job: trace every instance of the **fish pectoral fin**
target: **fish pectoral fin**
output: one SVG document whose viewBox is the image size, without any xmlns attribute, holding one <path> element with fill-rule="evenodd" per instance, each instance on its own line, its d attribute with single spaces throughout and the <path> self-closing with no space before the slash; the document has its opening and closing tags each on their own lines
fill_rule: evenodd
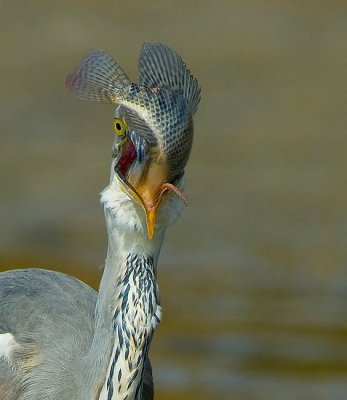
<svg viewBox="0 0 347 400">
<path fill-rule="evenodd" d="M 79 98 L 87 100 L 91 100 L 106 103 L 117 103 L 116 90 L 128 86 L 131 82 L 123 70 L 113 58 L 103 50 L 96 49 L 90 51 L 82 60 L 75 70 L 65 78 L 65 86 Z"/>
<path fill-rule="evenodd" d="M 192 75 L 179 55 L 168 47 L 161 44 L 153 44 L 145 43 L 142 48 L 139 58 L 138 65 L 139 83 L 149 88 L 159 87 L 180 91 L 183 96 L 186 100 L 192 115 L 196 112 L 198 104 L 200 100 L 200 88 L 196 78 Z"/>
</svg>

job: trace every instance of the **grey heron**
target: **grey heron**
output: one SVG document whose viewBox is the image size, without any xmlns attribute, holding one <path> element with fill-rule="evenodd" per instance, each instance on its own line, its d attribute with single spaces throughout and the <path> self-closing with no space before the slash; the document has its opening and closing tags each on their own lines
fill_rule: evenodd
<svg viewBox="0 0 347 400">
<path fill-rule="evenodd" d="M 160 322 L 161 312 L 157 280 L 157 262 L 166 229 L 179 217 L 185 201 L 183 196 L 184 170 L 191 150 L 193 130 L 192 119 L 200 99 L 200 87 L 177 53 L 162 44 L 144 44 L 139 59 L 139 84 L 131 82 L 119 65 L 106 52 L 99 50 L 91 51 L 67 78 L 66 86 L 79 98 L 117 104 L 113 124 L 115 135 L 112 151 L 111 180 L 101 196 L 108 236 L 108 246 L 105 266 L 98 293 L 81 281 L 67 275 L 42 269 L 20 269 L 0 273 L 0 400 L 148 400 L 154 397 L 152 374 L 148 353 L 155 327 Z"/>
</svg>

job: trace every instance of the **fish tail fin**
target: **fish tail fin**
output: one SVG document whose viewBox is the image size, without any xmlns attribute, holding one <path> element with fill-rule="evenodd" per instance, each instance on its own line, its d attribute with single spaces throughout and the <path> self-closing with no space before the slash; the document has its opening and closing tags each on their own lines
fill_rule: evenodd
<svg viewBox="0 0 347 400">
<path fill-rule="evenodd" d="M 117 103 L 117 98 L 116 94 L 117 89 L 121 89 L 127 86 L 131 83 L 127 76 L 121 68 L 111 56 L 102 50 L 91 50 L 82 60 L 75 70 L 66 77 L 65 85 L 76 97 L 87 100 L 91 100 L 106 103 Z"/>
<path fill-rule="evenodd" d="M 196 112 L 198 104 L 200 100 L 200 94 L 201 90 L 195 77 L 190 72 L 186 65 L 178 54 L 165 45 L 157 43 L 153 44 L 145 43 L 142 48 L 139 59 L 138 66 L 139 81 L 141 85 L 148 87 L 162 87 L 180 91 L 183 96 L 186 100 L 192 114 Z"/>
</svg>

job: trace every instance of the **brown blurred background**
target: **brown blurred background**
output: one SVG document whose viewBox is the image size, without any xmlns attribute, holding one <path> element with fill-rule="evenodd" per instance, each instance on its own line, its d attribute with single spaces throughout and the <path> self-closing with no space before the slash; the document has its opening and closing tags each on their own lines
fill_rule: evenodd
<svg viewBox="0 0 347 400">
<path fill-rule="evenodd" d="M 97 288 L 106 249 L 105 226 L 97 195 L 108 183 L 112 137 L 113 107 L 75 100 L 64 88 L 64 78 L 90 48 L 103 48 L 114 56 L 135 81 L 139 48 L 144 41 L 162 42 L 178 50 L 202 86 L 202 101 L 195 120 L 195 144 L 187 172 L 187 196 L 191 204 L 177 225 L 170 230 L 160 258 L 159 277 L 164 316 L 151 349 L 158 400 L 182 399 L 295 400 L 345 400 L 347 396 L 347 193 L 346 185 L 347 129 L 347 1 L 239 1 L 86 1 L 0 0 L 0 123 L 1 147 L 0 246 L 1 268 L 39 266 L 64 271 L 77 276 Z"/>
</svg>

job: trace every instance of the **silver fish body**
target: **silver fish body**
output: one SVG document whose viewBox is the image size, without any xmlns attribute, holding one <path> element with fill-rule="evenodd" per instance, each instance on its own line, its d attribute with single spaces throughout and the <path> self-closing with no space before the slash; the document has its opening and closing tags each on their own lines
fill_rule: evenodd
<svg viewBox="0 0 347 400">
<path fill-rule="evenodd" d="M 117 104 L 116 116 L 124 118 L 130 130 L 135 132 L 145 138 L 150 145 L 151 152 L 149 156 L 152 161 L 166 166 L 166 171 L 163 177 L 163 181 L 172 182 L 182 173 L 190 155 L 193 138 L 193 122 L 192 117 L 196 110 L 200 99 L 200 89 L 197 81 L 191 74 L 179 55 L 168 47 L 161 44 L 144 44 L 139 59 L 139 84 L 131 82 L 119 65 L 108 54 L 101 50 L 93 50 L 85 57 L 75 71 L 67 77 L 66 86 L 79 98 Z"/>
</svg>

